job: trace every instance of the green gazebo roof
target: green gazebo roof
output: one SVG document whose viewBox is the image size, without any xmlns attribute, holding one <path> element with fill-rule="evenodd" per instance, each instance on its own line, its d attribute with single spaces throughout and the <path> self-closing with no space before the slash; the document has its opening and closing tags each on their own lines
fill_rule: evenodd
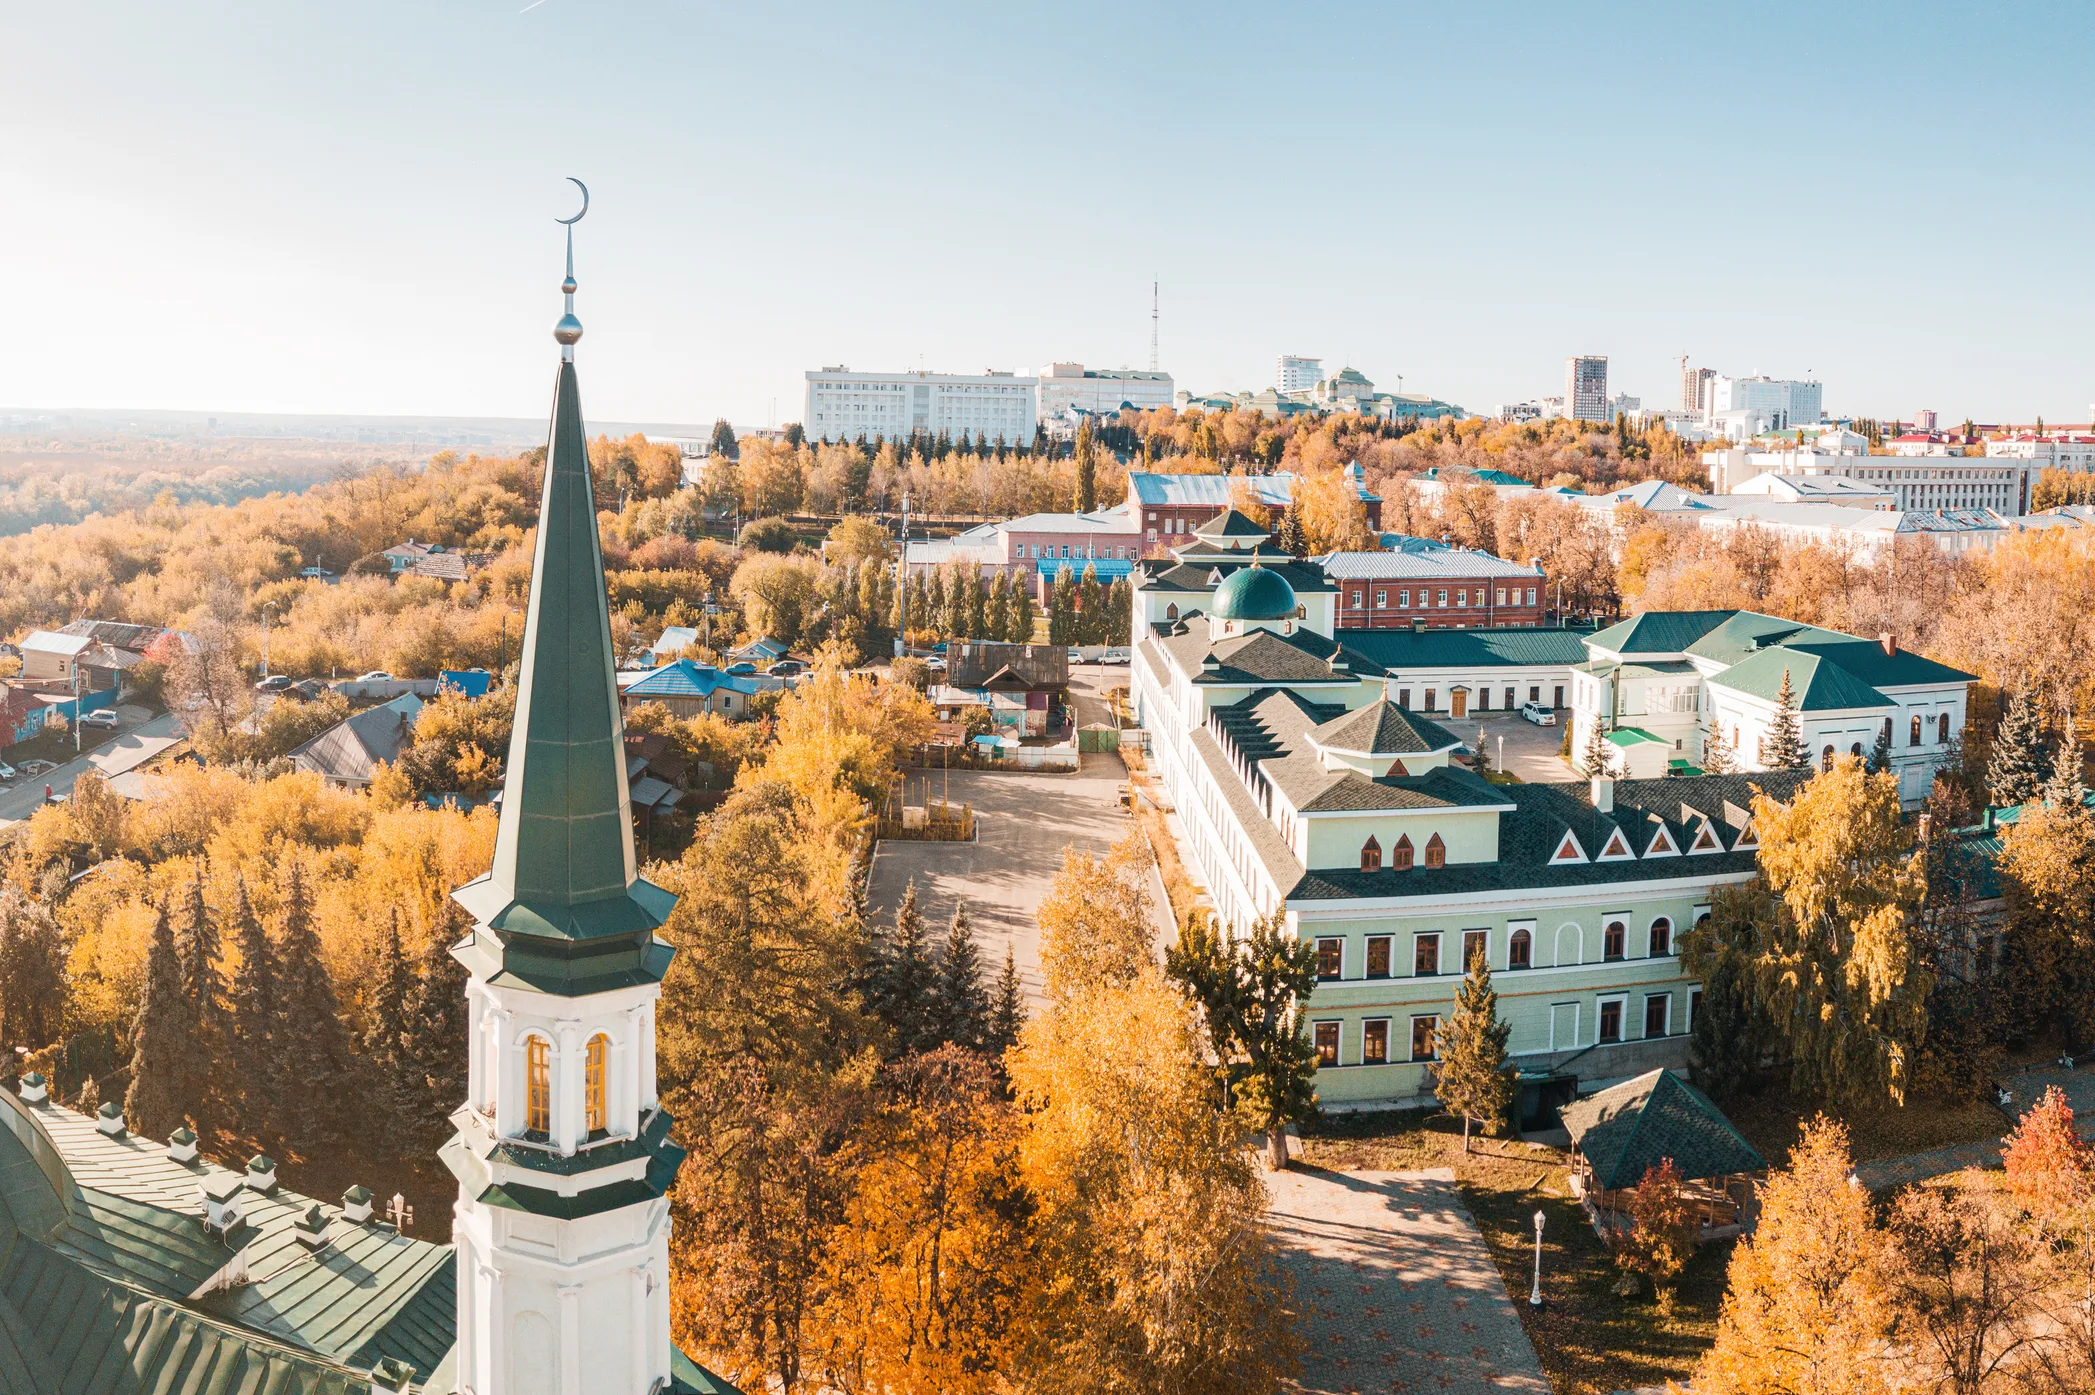
<svg viewBox="0 0 2095 1395">
<path fill-rule="evenodd" d="M 1586 1161 L 1598 1186 L 1612 1191 L 1636 1186 L 1648 1171 L 1670 1158 L 1686 1181 L 1766 1169 L 1766 1161 L 1706 1096 L 1671 1071 L 1655 1070 L 1565 1106 L 1559 1113 L 1563 1124 Z"/>
</svg>

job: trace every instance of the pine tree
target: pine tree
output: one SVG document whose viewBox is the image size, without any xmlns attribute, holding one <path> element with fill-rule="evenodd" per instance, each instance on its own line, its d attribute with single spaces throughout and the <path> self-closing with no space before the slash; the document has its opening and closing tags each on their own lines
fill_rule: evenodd
<svg viewBox="0 0 2095 1395">
<path fill-rule="evenodd" d="M 1438 1058 L 1432 1067 L 1436 1096 L 1443 1107 L 1463 1116 L 1465 1153 L 1469 1151 L 1471 1121 L 1481 1122 L 1494 1135 L 1513 1101 L 1514 1080 L 1507 1053 L 1510 1025 L 1498 1018 L 1487 955 L 1481 945 L 1469 964 L 1467 974 L 1457 994 L 1455 1010 L 1439 1027 L 1436 1044 Z"/>
<path fill-rule="evenodd" d="M 1026 644 L 1032 643 L 1036 610 L 1033 592 L 1032 577 L 1028 576 L 1014 586 L 1010 609 L 1010 625 L 1004 637 L 1008 642 Z"/>
<path fill-rule="evenodd" d="M 1048 621 L 1050 645 L 1067 646 L 1075 643 L 1074 626 L 1076 611 L 1076 582 L 1071 568 L 1065 564 L 1059 569 L 1050 595 Z"/>
<path fill-rule="evenodd" d="M 931 1049 L 937 1045 L 935 1014 L 936 970 L 926 935 L 913 878 L 895 912 L 895 926 L 876 974 L 872 1007 L 892 1032 L 898 1052 L 904 1054 Z"/>
<path fill-rule="evenodd" d="M 1012 949 L 1008 944 L 1005 961 L 997 983 L 990 1012 L 984 1048 L 987 1053 L 999 1059 L 1017 1044 L 1026 1016 L 1021 983 Z"/>
<path fill-rule="evenodd" d="M 1880 727 L 1878 735 L 1866 762 L 1866 769 L 1871 773 L 1884 773 L 1890 769 L 1893 754 L 1892 727 L 1890 719 L 1886 719 Z"/>
<path fill-rule="evenodd" d="M 1010 628 L 1011 583 L 1008 573 L 999 570 L 991 586 L 987 615 L 984 628 L 987 636 L 996 640 L 1004 640 L 1008 635 Z"/>
<path fill-rule="evenodd" d="M 406 1000 L 406 1024 L 402 1039 L 403 1087 L 415 1131 L 427 1145 L 441 1140 L 449 1131 L 449 1116 L 468 1100 L 468 1031 L 465 968 L 450 951 L 468 929 L 462 909 L 447 901 L 437 926 L 428 943 Z"/>
<path fill-rule="evenodd" d="M 1074 510 L 1079 513 L 1089 513 L 1096 508 L 1096 464 L 1094 444 L 1089 419 L 1079 423 L 1075 446 L 1075 484 L 1073 502 Z"/>
<path fill-rule="evenodd" d="M 341 1121 L 339 1099 L 347 1078 L 349 1052 L 347 1035 L 311 919 L 311 908 L 300 861 L 293 859 L 287 875 L 279 943 L 280 970 L 276 1038 L 283 1059 L 297 1062 L 297 1088 L 286 1090 L 282 1102 L 282 1135 L 307 1154 L 338 1134 Z"/>
<path fill-rule="evenodd" d="M 1719 722 L 1713 717 L 1705 730 L 1700 768 L 1708 775 L 1719 775 L 1737 773 L 1736 754 L 1724 736 Z"/>
<path fill-rule="evenodd" d="M 2038 797 L 2045 774 L 2041 733 L 2035 707 L 2021 691 L 2010 700 L 2005 714 L 1995 733 L 1987 764 L 1987 798 L 1995 808 L 2017 807 Z"/>
<path fill-rule="evenodd" d="M 1724 1101 L 1756 1088 L 1761 1077 L 1763 1059 L 1771 1042 L 1772 1027 L 1763 1008 L 1754 1000 L 1752 985 L 1736 953 L 1721 953 L 1711 969 L 1705 972 L 1701 999 L 1690 1030 L 1690 1057 L 1694 1082 L 1715 1100 Z"/>
<path fill-rule="evenodd" d="M 276 955 L 261 921 L 254 910 L 243 877 L 237 877 L 232 920 L 234 943 L 241 959 L 229 991 L 228 1033 L 229 1059 L 236 1068 L 244 1112 L 250 1124 L 272 1145 L 276 1140 L 268 1126 L 274 1105 L 281 1097 L 285 1064 L 274 1035 L 278 1015 Z"/>
<path fill-rule="evenodd" d="M 1607 741 L 1601 720 L 1597 714 L 1590 718 L 1587 737 L 1581 756 L 1582 771 L 1590 778 L 1612 774 L 1613 760 L 1613 749 Z"/>
<path fill-rule="evenodd" d="M 220 952 L 220 934 L 206 902 L 202 864 L 183 894 L 180 918 L 174 933 L 188 1011 L 191 1048 L 183 1057 L 190 1073 L 181 1081 L 181 1095 L 188 1107 L 201 1113 L 214 1095 L 213 1067 L 224 1038 L 224 987 L 218 964 Z"/>
<path fill-rule="evenodd" d="M 2055 808 L 2076 809 L 2083 807 L 2086 793 L 2082 772 L 2082 755 L 2074 716 L 2069 707 L 2058 747 L 2055 753 L 2052 771 L 2042 792 L 2045 802 Z"/>
<path fill-rule="evenodd" d="M 1307 557 L 1308 545 L 1297 511 L 1291 507 L 1283 511 L 1274 540 L 1277 545 L 1299 560 Z"/>
<path fill-rule="evenodd" d="M 1796 707 L 1790 671 L 1785 666 L 1777 700 L 1777 710 L 1758 744 L 1757 763 L 1766 770 L 1809 768 L 1810 755 L 1804 744 Z"/>
<path fill-rule="evenodd" d="M 939 959 L 934 1003 L 940 1041 L 980 1051 L 986 1039 L 990 1008 L 982 981 L 980 955 L 964 902 L 957 902 Z"/>
<path fill-rule="evenodd" d="M 166 907 L 163 903 L 156 916 L 142 990 L 131 1033 L 131 1077 L 124 1108 L 128 1127 L 141 1136 L 160 1139 L 180 1128 L 193 1100 L 185 1091 L 193 1073 L 191 1058 L 195 1045 L 185 983 Z"/>
<path fill-rule="evenodd" d="M 386 932 L 380 941 L 373 983 L 370 1025 L 362 1042 L 370 1137 L 381 1139 L 393 1136 L 400 1128 L 410 1103 L 403 1047 L 408 1027 L 407 1003 L 415 983 L 401 943 L 398 905 L 391 908 Z"/>
</svg>

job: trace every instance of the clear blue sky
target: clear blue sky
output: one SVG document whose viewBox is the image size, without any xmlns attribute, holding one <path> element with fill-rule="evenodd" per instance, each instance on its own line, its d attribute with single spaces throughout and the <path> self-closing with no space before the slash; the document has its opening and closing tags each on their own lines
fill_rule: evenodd
<svg viewBox="0 0 2095 1395">
<path fill-rule="evenodd" d="M 0 16 L 0 245 L 7 277 L 0 405 L 535 416 L 547 403 L 568 173 L 588 180 L 596 201 L 577 238 L 586 408 L 600 420 L 794 419 L 803 369 L 1146 364 L 1150 277 L 1163 281 L 1162 364 L 1194 390 L 1267 386 L 1278 351 L 1306 353 L 1474 407 L 1561 388 L 1564 355 L 1609 354 L 1614 387 L 1670 400 L 1678 352 L 1724 372 L 1821 376 L 1831 411 L 2084 421 L 2095 390 L 2090 65 L 2095 11 L 2082 4 L 1436 5 L 879 5 L 527 0 L 338 0 L 11 4 Z"/>
</svg>

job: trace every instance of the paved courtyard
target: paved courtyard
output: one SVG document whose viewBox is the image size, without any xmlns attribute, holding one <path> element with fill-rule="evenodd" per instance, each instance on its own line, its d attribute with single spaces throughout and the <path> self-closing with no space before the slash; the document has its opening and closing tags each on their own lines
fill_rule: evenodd
<svg viewBox="0 0 2095 1395">
<path fill-rule="evenodd" d="M 1570 762 L 1559 755 L 1563 726 L 1538 726 L 1514 714 L 1495 711 L 1455 719 L 1442 712 L 1432 718 L 1472 747 L 1476 743 L 1480 727 L 1484 731 L 1487 753 L 1496 765 L 1502 756 L 1507 767 L 1523 781 L 1530 783 L 1566 782 L 1580 779 Z M 1569 709 L 1558 714 L 1561 723 L 1569 720 Z"/>
<path fill-rule="evenodd" d="M 1086 754 L 1077 774 L 972 771 L 928 772 L 930 797 L 945 797 L 949 778 L 951 800 L 972 803 L 978 820 L 978 839 L 969 844 L 884 840 L 875 849 L 868 896 L 878 927 L 886 929 L 909 881 L 915 879 L 921 909 L 935 937 L 950 920 L 956 900 L 965 900 L 986 967 L 1000 972 L 1007 944 L 1012 947 L 1030 997 L 1037 1000 L 1041 990 L 1039 945 L 1034 915 L 1061 867 L 1065 848 L 1074 845 L 1100 854 L 1125 834 L 1128 816 L 1117 805 L 1117 789 L 1128 779 L 1125 767 L 1116 754 Z M 912 802 L 926 771 L 908 771 Z M 1168 911 L 1158 917 L 1159 948 L 1169 924 Z"/>
<path fill-rule="evenodd" d="M 1268 1220 L 1296 1289 L 1296 1307 L 1304 1314 L 1307 1349 L 1298 1390 L 1307 1395 L 1380 1395 L 1384 1392 L 1525 1392 L 1547 1395 L 1549 1385 L 1477 1228 L 1460 1199 L 1451 1171 L 1339 1173 L 1297 1168 L 1266 1176 L 1273 1202 Z"/>
</svg>

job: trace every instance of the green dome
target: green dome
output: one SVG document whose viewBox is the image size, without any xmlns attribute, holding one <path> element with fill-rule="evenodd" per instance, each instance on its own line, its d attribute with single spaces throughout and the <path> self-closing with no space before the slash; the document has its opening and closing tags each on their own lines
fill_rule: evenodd
<svg viewBox="0 0 2095 1395">
<path fill-rule="evenodd" d="M 1238 570 L 1227 577 L 1217 586 L 1211 614 L 1220 619 L 1254 621 L 1294 618 L 1297 608 L 1295 593 L 1287 580 L 1276 571 L 1255 565 Z"/>
</svg>

